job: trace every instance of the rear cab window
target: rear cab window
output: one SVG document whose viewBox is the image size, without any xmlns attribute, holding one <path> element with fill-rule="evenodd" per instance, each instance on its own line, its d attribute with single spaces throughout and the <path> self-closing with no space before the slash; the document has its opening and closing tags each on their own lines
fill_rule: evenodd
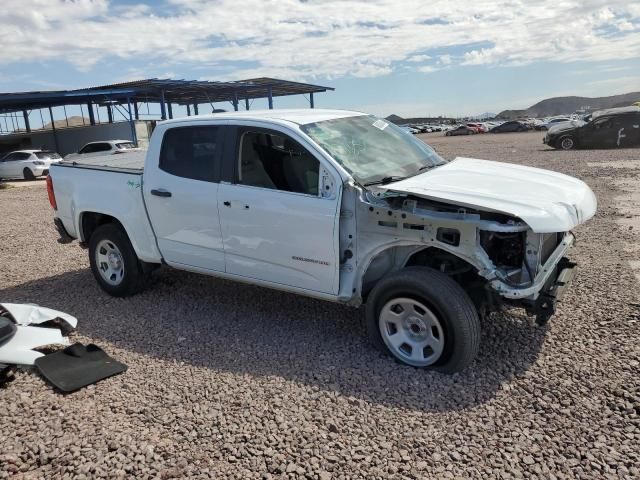
<svg viewBox="0 0 640 480">
<path fill-rule="evenodd" d="M 223 126 L 192 126 L 171 128 L 165 132 L 162 142 L 159 163 L 159 167 L 162 171 L 179 177 L 202 181 L 217 182 L 219 178 L 222 141 L 221 135 Z"/>
</svg>

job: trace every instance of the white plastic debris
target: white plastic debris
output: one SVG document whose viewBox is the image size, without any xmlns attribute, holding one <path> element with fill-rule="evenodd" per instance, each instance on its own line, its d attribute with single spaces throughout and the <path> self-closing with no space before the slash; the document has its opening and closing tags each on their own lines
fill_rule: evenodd
<svg viewBox="0 0 640 480">
<path fill-rule="evenodd" d="M 45 355 L 33 349 L 51 345 L 69 345 L 69 340 L 63 334 L 60 328 L 41 325 L 52 320 L 62 321 L 74 329 L 77 325 L 77 319 L 66 313 L 32 304 L 22 304 L 0 303 L 0 307 L 8 312 L 16 323 L 16 332 L 10 339 L 0 346 L 0 363 L 22 365 L 33 365 L 36 359 Z"/>
</svg>

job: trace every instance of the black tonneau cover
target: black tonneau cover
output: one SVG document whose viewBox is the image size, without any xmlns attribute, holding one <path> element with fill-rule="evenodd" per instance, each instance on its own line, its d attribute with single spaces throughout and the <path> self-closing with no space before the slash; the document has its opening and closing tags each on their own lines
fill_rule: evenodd
<svg viewBox="0 0 640 480">
<path fill-rule="evenodd" d="M 74 167 L 92 169 L 112 171 L 127 173 L 141 174 L 144 169 L 144 164 L 146 155 L 146 151 L 134 151 L 130 152 L 125 152 L 117 154 L 93 157 L 89 157 L 85 159 L 81 157 L 73 157 L 62 161 L 55 165 L 59 166 Z"/>
</svg>

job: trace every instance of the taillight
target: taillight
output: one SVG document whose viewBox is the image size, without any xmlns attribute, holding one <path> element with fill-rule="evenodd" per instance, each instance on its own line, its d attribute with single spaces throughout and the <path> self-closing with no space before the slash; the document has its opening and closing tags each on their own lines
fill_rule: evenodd
<svg viewBox="0 0 640 480">
<path fill-rule="evenodd" d="M 51 207 L 55 210 L 57 210 L 57 206 L 53 185 L 52 179 L 50 175 L 47 175 L 46 180 L 47 193 Z"/>
</svg>

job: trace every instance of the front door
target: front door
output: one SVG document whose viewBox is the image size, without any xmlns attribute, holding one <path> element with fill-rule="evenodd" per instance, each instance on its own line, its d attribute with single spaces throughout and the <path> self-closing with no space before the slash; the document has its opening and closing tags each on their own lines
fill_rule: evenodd
<svg viewBox="0 0 640 480">
<path fill-rule="evenodd" d="M 257 128 L 244 127 L 238 130 L 236 148 L 229 151 L 230 159 L 235 165 L 235 183 L 221 183 L 218 195 L 218 200 L 226 260 L 227 273 L 325 293 L 337 293 L 339 267 L 337 245 L 338 240 L 339 194 L 319 187 L 324 184 L 321 178 L 327 171 L 318 159 L 298 142 L 282 132 Z"/>
<path fill-rule="evenodd" d="M 159 158 L 159 165 L 146 165 L 144 175 L 144 198 L 161 254 L 166 262 L 177 267 L 188 266 L 214 271 L 224 271 L 225 265 L 217 202 L 223 133 L 224 126 L 206 126 L 189 125 L 169 128 L 164 132 L 161 147 L 156 151 L 149 151 L 149 158 Z"/>
<path fill-rule="evenodd" d="M 619 130 L 614 123 L 614 119 L 610 116 L 597 118 L 583 128 L 585 129 L 581 142 L 582 146 L 590 148 L 612 148 L 617 146 Z"/>
</svg>

